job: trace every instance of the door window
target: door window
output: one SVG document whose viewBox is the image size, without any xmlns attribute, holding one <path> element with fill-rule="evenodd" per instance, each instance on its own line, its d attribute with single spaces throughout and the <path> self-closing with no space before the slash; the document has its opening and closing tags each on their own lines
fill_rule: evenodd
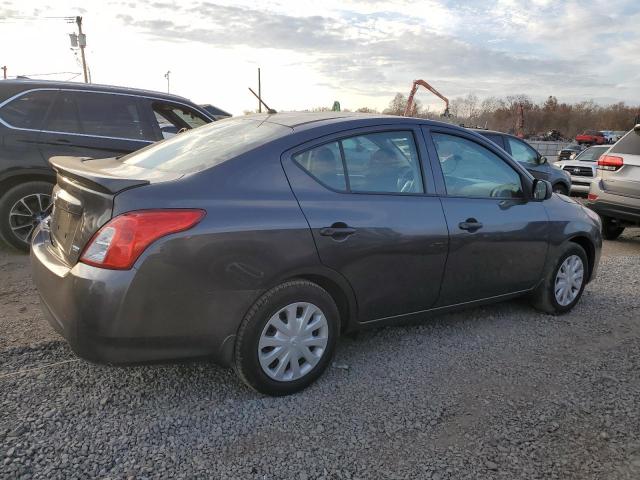
<svg viewBox="0 0 640 480">
<path fill-rule="evenodd" d="M 353 192 L 386 193 L 424 193 L 418 155 L 412 133 L 407 131 L 374 133 L 351 137 L 319 146 L 293 156 L 293 160 L 324 185 L 337 190 L 347 190 Z M 345 179 L 345 166 L 347 174 Z"/>
<path fill-rule="evenodd" d="M 346 190 L 346 184 L 343 166 L 338 142 L 332 142 L 306 151 L 293 156 L 293 160 L 320 182 L 331 188 L 338 190 Z"/>
<path fill-rule="evenodd" d="M 136 96 L 85 92 L 77 92 L 78 111 L 83 133 L 91 135 L 132 139 L 146 139 L 137 104 Z"/>
<path fill-rule="evenodd" d="M 432 137 L 434 141 L 442 170 L 448 195 L 466 197 L 513 198 L 523 198 L 523 193 L 521 181 L 519 174 L 501 158 L 486 148 L 465 138 L 433 132 Z"/>
<path fill-rule="evenodd" d="M 488 134 L 483 134 L 484 136 L 499 146 L 504 149 L 505 146 L 504 143 L 502 136 L 498 135 Z"/>
<path fill-rule="evenodd" d="M 508 142 L 511 150 L 512 157 L 516 160 L 522 163 L 526 163 L 532 165 L 538 165 L 538 153 L 532 148 L 520 141 L 510 137 L 506 137 Z"/>
<path fill-rule="evenodd" d="M 345 163 L 348 175 L 350 190 L 356 192 L 411 193 L 423 193 L 423 188 L 418 157 L 412 133 L 406 131 L 373 133 L 342 140 Z"/>
<path fill-rule="evenodd" d="M 13 127 L 31 129 L 39 129 L 55 94 L 53 91 L 35 91 L 20 96 L 3 106 L 0 110 L 0 117 Z"/>
<path fill-rule="evenodd" d="M 48 131 L 54 132 L 77 133 L 82 133 L 79 120 L 76 102 L 72 92 L 60 92 L 56 98 L 43 128 Z"/>
</svg>

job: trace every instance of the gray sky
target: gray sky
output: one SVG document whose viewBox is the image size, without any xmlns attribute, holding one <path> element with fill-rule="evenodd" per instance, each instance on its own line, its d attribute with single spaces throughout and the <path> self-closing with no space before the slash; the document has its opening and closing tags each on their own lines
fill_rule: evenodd
<svg viewBox="0 0 640 480">
<path fill-rule="evenodd" d="M 634 0 L 580 1 L 540 0 L 459 1 L 455 0 L 395 1 L 376 0 L 276 1 L 207 1 L 173 2 L 166 0 L 117 1 L 60 1 L 0 0 L 0 65 L 8 65 L 9 75 L 72 72 L 37 78 L 68 79 L 81 70 L 69 46 L 68 36 L 75 28 L 60 19 L 46 17 L 83 15 L 88 40 L 87 57 L 94 82 L 166 90 L 165 71 L 171 70 L 171 91 L 201 103 L 212 103 L 237 114 L 257 106 L 247 87 L 257 85 L 256 67 L 262 67 L 264 97 L 273 108 L 284 110 L 329 106 L 338 99 L 345 108 L 371 107 L 383 109 L 396 92 L 407 93 L 414 78 L 424 78 L 450 98 L 473 93 L 481 98 L 523 93 L 539 101 L 554 94 L 562 101 L 594 100 L 600 103 L 618 102 L 640 103 L 640 2 Z M 441 109 L 441 102 L 421 92 L 418 98 L 435 111 Z"/>
</svg>

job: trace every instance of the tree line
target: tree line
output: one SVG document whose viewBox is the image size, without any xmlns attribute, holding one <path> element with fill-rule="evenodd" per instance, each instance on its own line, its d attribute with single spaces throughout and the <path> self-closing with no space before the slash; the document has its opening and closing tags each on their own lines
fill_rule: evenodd
<svg viewBox="0 0 640 480">
<path fill-rule="evenodd" d="M 433 111 L 416 101 L 414 108 L 414 116 L 431 119 L 444 120 L 450 123 L 461 124 L 512 133 L 515 132 L 518 105 L 522 104 L 524 108 L 524 129 L 527 136 L 540 135 L 550 130 L 559 130 L 566 138 L 573 138 L 578 134 L 586 130 L 615 130 L 626 131 L 632 129 L 640 113 L 640 106 L 630 106 L 622 102 L 609 105 L 599 105 L 592 101 L 585 101 L 574 103 L 559 102 L 555 96 L 549 96 L 545 102 L 536 103 L 526 95 L 515 95 L 502 98 L 492 96 L 481 101 L 474 93 L 466 96 L 450 99 L 449 109 L 451 117 L 444 119 L 440 117 L 440 112 Z M 407 96 L 397 93 L 382 114 L 403 115 L 407 102 Z M 355 111 L 369 113 L 378 113 L 376 110 L 364 107 Z"/>
</svg>

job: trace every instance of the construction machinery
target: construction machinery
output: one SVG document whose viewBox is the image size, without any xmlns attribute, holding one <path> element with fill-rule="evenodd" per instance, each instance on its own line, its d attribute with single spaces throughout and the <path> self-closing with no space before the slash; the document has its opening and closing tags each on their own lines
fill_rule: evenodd
<svg viewBox="0 0 640 480">
<path fill-rule="evenodd" d="M 441 116 L 446 117 L 450 117 L 449 106 L 449 100 L 423 79 L 413 80 L 412 88 L 408 98 L 404 113 L 404 116 L 409 116 L 413 113 L 414 105 L 414 97 L 417 90 L 420 85 L 425 88 L 441 99 L 445 102 L 445 109 Z"/>
</svg>

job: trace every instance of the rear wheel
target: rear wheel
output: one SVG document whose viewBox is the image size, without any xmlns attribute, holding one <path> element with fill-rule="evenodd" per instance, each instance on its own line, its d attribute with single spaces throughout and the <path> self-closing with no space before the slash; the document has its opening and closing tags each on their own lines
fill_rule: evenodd
<svg viewBox="0 0 640 480">
<path fill-rule="evenodd" d="M 583 292 L 588 276 L 588 260 L 584 249 L 579 245 L 569 241 L 562 249 L 553 268 L 546 272 L 544 280 L 533 294 L 532 303 L 534 307 L 544 312 L 557 315 L 567 313 L 577 304 Z"/>
<path fill-rule="evenodd" d="M 280 285 L 265 293 L 253 306 L 244 318 L 237 335 L 234 356 L 234 366 L 240 378 L 247 384 L 261 393 L 277 396 L 292 394 L 305 388 L 315 381 L 323 372 L 329 363 L 334 352 L 339 329 L 339 313 L 334 301 L 326 291 L 316 284 L 303 280 L 293 280 Z"/>
<path fill-rule="evenodd" d="M 604 238 L 608 240 L 615 240 L 624 232 L 625 228 L 616 223 L 610 218 L 604 218 L 603 221 L 602 233 Z"/>
<path fill-rule="evenodd" d="M 51 213 L 53 184 L 43 181 L 31 181 L 17 185 L 10 189 L 0 199 L 0 234 L 7 243 L 23 251 L 28 251 L 32 235 L 35 228 L 44 218 Z"/>
</svg>

